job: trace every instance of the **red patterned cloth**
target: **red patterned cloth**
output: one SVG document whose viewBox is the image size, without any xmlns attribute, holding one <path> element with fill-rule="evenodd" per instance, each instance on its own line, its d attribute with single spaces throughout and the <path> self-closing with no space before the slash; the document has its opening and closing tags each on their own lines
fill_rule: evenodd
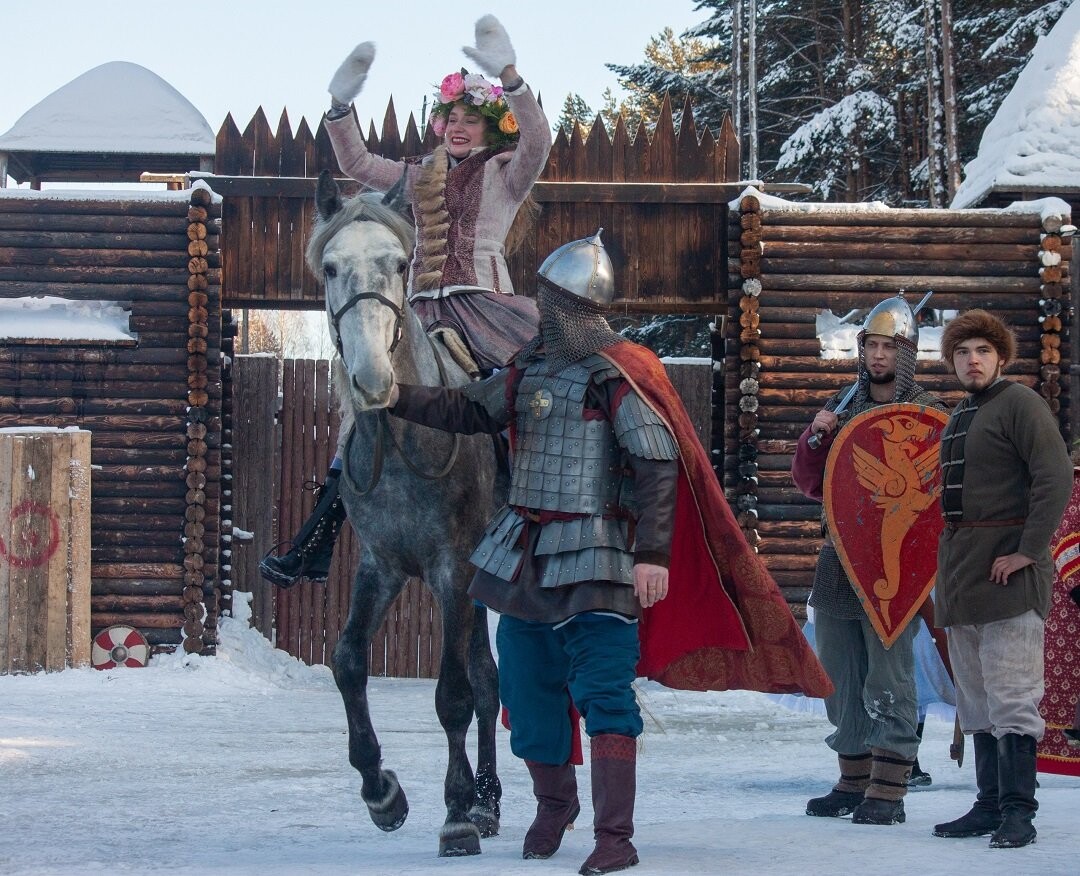
<svg viewBox="0 0 1080 876">
<path fill-rule="evenodd" d="M 1057 569 L 1053 588 L 1051 609 L 1046 623 L 1045 648 L 1045 670 L 1046 692 L 1039 708 L 1046 722 L 1045 736 L 1038 747 L 1038 768 L 1041 772 L 1080 776 L 1080 750 L 1067 745 L 1062 730 L 1073 726 L 1077 700 L 1080 695 L 1080 608 L 1069 598 L 1069 591 L 1080 583 L 1080 467 L 1074 470 L 1073 491 L 1059 526 L 1051 542 L 1051 552 Z"/>
<path fill-rule="evenodd" d="M 775 581 L 742 534 L 687 414 L 662 365 L 652 352 L 633 343 L 623 342 L 602 350 L 600 354 L 614 363 L 638 393 L 668 425 L 679 446 L 680 473 L 676 497 L 675 523 L 668 598 L 644 611 L 639 628 L 641 651 L 638 673 L 673 688 L 691 690 L 740 689 L 823 697 L 832 693 L 834 687 L 802 633 Z"/>
</svg>

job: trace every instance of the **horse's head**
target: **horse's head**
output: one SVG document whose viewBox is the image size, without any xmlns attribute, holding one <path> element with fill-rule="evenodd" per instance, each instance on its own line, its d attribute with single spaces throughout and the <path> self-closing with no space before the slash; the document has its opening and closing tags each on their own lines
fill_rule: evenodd
<svg viewBox="0 0 1080 876">
<path fill-rule="evenodd" d="M 354 407 L 359 410 L 385 407 L 395 376 L 391 360 L 406 327 L 404 322 L 412 317 L 405 298 L 405 280 L 412 248 L 412 225 L 399 213 L 383 204 L 380 194 L 363 194 L 344 201 L 333 175 L 325 171 L 319 176 L 316 220 L 306 253 L 308 266 L 323 283 L 331 336 L 344 363 Z"/>
</svg>

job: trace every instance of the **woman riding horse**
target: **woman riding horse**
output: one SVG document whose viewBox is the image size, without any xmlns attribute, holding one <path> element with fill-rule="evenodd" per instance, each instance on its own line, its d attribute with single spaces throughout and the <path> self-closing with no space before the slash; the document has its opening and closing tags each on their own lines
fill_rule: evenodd
<svg viewBox="0 0 1080 876">
<path fill-rule="evenodd" d="M 388 191 L 400 183 L 415 220 L 416 240 L 407 279 L 408 299 L 428 331 L 451 331 L 450 343 L 460 338 L 480 375 L 502 367 L 538 332 L 538 314 L 533 300 L 515 295 L 503 253 L 519 244 L 522 234 L 510 233 L 519 209 L 528 202 L 531 187 L 544 168 L 552 143 L 549 122 L 515 66 L 516 54 L 504 27 L 490 14 L 477 21 L 474 47 L 463 47 L 465 54 L 490 76 L 498 76 L 502 86 L 494 86 L 480 74 L 451 73 L 441 81 L 429 124 L 443 142 L 419 162 L 391 160 L 369 153 L 350 104 L 360 92 L 375 54 L 374 42 L 359 43 L 342 63 L 329 84 L 331 104 L 326 126 L 340 167 L 350 177 L 378 191 Z M 303 579 L 326 581 L 336 538 L 346 516 L 337 492 L 341 467 L 339 447 L 312 514 L 292 540 L 292 547 L 283 557 L 268 556 L 259 564 L 263 577 L 285 588 Z"/>
</svg>

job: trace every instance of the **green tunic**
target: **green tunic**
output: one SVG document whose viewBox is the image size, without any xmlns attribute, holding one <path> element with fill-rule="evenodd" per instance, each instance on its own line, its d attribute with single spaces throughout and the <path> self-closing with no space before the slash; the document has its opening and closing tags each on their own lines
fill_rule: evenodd
<svg viewBox="0 0 1080 876">
<path fill-rule="evenodd" d="M 1024 521 L 1007 525 L 945 527 L 939 543 L 935 618 L 939 626 L 983 624 L 1020 615 L 1033 609 L 1045 618 L 1050 608 L 1053 568 L 1048 547 L 1072 491 L 1072 464 L 1055 418 L 1040 395 L 1020 383 L 1011 383 L 994 394 L 992 388 L 965 398 L 953 413 L 942 443 L 941 460 L 944 465 L 963 455 L 961 499 L 963 522 Z M 993 560 L 1018 551 L 1036 562 L 1014 573 L 1004 587 L 989 580 Z M 963 435 L 955 428 L 971 405 L 978 406 Z M 961 441 L 947 438 L 954 430 Z"/>
</svg>

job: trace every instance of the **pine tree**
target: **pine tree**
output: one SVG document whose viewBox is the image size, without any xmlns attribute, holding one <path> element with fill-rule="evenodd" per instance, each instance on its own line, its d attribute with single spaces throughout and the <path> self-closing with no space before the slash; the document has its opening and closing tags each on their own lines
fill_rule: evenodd
<svg viewBox="0 0 1080 876">
<path fill-rule="evenodd" d="M 588 136 L 589 131 L 594 120 L 595 115 L 583 98 L 578 93 L 568 94 L 564 101 L 561 113 L 556 123 L 556 130 L 561 129 L 569 138 L 576 127 L 579 129 L 583 138 Z"/>
</svg>

